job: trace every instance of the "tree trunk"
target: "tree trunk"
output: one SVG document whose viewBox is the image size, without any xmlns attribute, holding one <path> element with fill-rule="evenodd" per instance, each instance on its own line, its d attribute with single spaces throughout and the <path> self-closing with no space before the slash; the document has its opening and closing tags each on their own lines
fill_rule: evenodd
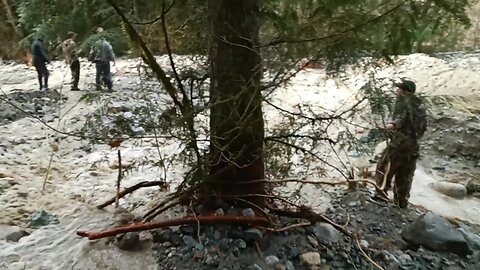
<svg viewBox="0 0 480 270">
<path fill-rule="evenodd" d="M 23 32 L 19 26 L 18 24 L 18 20 L 17 15 L 14 11 L 11 4 L 10 4 L 9 0 L 2 0 L 5 10 L 7 19 L 10 24 L 15 31 L 19 39 L 22 39 L 24 36 Z"/>
<path fill-rule="evenodd" d="M 210 99 L 211 105 L 210 128 L 211 132 L 210 145 L 210 175 L 212 180 L 219 183 L 213 187 L 216 192 L 225 195 L 265 194 L 264 183 L 246 184 L 241 184 L 242 181 L 264 179 L 265 173 L 263 155 L 264 125 L 261 105 L 262 101 L 260 83 L 262 74 L 261 59 L 257 46 L 259 41 L 259 25 L 258 21 L 259 0 L 209 0 L 209 10 L 212 38 L 210 53 Z M 261 207 L 264 203 L 263 198 L 246 198 Z"/>
</svg>

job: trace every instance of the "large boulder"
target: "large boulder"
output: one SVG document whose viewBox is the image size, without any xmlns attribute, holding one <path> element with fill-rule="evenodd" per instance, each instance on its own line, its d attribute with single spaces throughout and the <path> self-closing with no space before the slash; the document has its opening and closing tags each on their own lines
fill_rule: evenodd
<svg viewBox="0 0 480 270">
<path fill-rule="evenodd" d="M 409 225 L 402 231 L 401 235 L 404 240 L 411 245 L 416 246 L 423 246 L 434 251 L 442 251 L 454 253 L 463 256 L 471 254 L 472 252 L 467 241 L 459 229 L 455 228 L 447 219 L 431 212 L 427 212 L 421 216 Z"/>
<path fill-rule="evenodd" d="M 439 181 L 441 182 L 436 182 L 429 184 L 430 187 L 438 192 L 439 192 L 450 197 L 456 198 L 460 199 L 465 197 L 467 194 L 467 189 L 464 185 L 456 183 L 453 183 L 445 181 Z"/>
</svg>

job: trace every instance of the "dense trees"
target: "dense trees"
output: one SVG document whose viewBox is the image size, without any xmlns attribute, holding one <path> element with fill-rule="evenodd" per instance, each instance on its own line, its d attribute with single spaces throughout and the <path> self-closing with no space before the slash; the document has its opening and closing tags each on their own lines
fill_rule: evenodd
<svg viewBox="0 0 480 270">
<path fill-rule="evenodd" d="M 368 0 L 350 1 L 316 0 L 275 1 L 271 0 L 260 3 L 260 43 L 292 44 L 288 48 L 289 53 L 308 54 L 311 48 L 321 46 L 324 52 L 332 48 L 339 49 L 355 48 L 366 51 L 378 51 L 388 53 L 407 53 L 415 51 L 429 51 L 453 49 L 459 46 L 464 38 L 463 33 L 463 26 L 469 23 L 467 12 L 469 0 L 447 1 L 443 0 L 427 1 L 402 1 Z M 89 43 L 88 37 L 93 34 L 96 27 L 101 26 L 108 30 L 109 38 L 118 51 L 127 51 L 126 45 L 118 17 L 111 16 L 113 11 L 106 1 L 96 0 L 73 1 L 69 0 L 50 1 L 36 0 L 2 0 L 2 9 L 0 20 L 6 20 L 1 28 L 11 28 L 27 48 L 35 33 L 42 33 L 53 47 L 70 31 L 78 32 L 80 40 Z M 127 13 L 132 22 L 140 22 L 136 26 L 154 52 L 160 53 L 165 51 L 161 26 L 157 19 L 166 5 L 168 13 L 167 23 L 172 48 L 179 53 L 206 53 L 208 49 L 207 36 L 208 31 L 207 0 L 186 1 L 182 0 L 149 1 L 143 0 L 127 1 L 123 0 L 116 3 Z M 367 23 L 389 9 L 394 9 L 379 23 Z M 326 36 L 331 37 L 320 42 L 312 42 Z M 309 42 L 302 41 L 314 39 Z"/>
</svg>

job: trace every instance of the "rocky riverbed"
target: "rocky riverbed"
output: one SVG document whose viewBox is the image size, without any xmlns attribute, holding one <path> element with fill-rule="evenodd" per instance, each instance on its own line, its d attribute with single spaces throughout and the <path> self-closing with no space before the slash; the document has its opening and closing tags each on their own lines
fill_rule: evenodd
<svg viewBox="0 0 480 270">
<path fill-rule="evenodd" d="M 182 150 L 180 141 L 169 133 L 152 136 L 151 115 L 162 115 L 158 122 L 168 123 L 176 116 L 166 95 L 152 78 L 137 79 L 139 74 L 145 74 L 138 59 L 121 59 L 114 68 L 115 93 L 93 92 L 94 67 L 82 60 L 81 92 L 69 92 L 69 71 L 62 62 L 53 62 L 50 92 L 37 91 L 35 70 L 21 64 L 0 64 L 2 99 L 0 103 L 0 225 L 0 269 L 237 269 L 333 269 L 372 269 L 371 264 L 351 240 L 324 224 L 290 230 L 283 233 L 269 233 L 260 229 L 252 229 L 246 234 L 260 236 L 258 249 L 245 235 L 247 228 L 201 226 L 200 231 L 173 228 L 168 239 L 163 232 L 135 234 L 112 239 L 107 246 L 104 241 L 89 242 L 74 235 L 78 229 L 97 229 L 111 226 L 128 216 L 132 218 L 152 207 L 152 198 L 157 200 L 175 189 L 189 168 L 178 157 Z M 345 193 L 345 189 L 335 189 L 290 185 L 277 188 L 278 192 L 329 216 L 352 231 L 360 233 L 362 249 L 373 259 L 387 269 L 477 269 L 479 259 L 473 234 L 478 233 L 477 228 L 466 223 L 480 224 L 480 203 L 475 196 L 478 192 L 478 120 L 479 108 L 478 81 L 479 53 L 452 53 L 433 57 L 420 54 L 401 57 L 397 65 L 375 70 L 379 77 L 412 77 L 418 81 L 421 92 L 434 97 L 429 130 L 423 139 L 422 155 L 416 175 L 409 209 L 402 210 L 368 201 L 369 190 Z M 339 78 L 328 78 L 324 71 L 307 69 L 293 78 L 290 84 L 278 90 L 271 101 L 295 112 L 302 105 L 313 105 L 314 110 L 332 110 L 354 102 L 359 88 L 368 75 L 343 73 Z M 449 218 L 422 216 L 431 224 L 438 224 L 456 240 L 455 244 L 472 253 L 465 257 L 445 252 L 443 245 L 432 246 L 431 242 L 409 244 L 401 233 L 427 210 Z M 123 214 L 110 208 L 102 211 L 92 207 L 113 195 L 118 168 L 117 149 L 111 149 L 105 137 L 121 135 L 127 139 L 121 144 L 122 164 L 129 169 L 122 182 L 122 186 L 129 186 L 145 180 L 163 180 L 166 186 L 142 189 L 120 200 L 121 207 L 128 210 Z M 282 123 L 283 118 L 269 106 L 264 106 L 268 128 Z M 175 57 L 193 70 L 202 70 L 200 58 Z M 292 158 L 293 171 L 304 173 L 306 169 L 298 158 Z M 202 131 L 208 123 L 207 115 L 199 115 L 198 130 Z M 299 221 L 280 218 L 279 225 L 288 225 Z M 181 208 L 178 213 L 170 211 L 163 219 L 183 215 Z M 326 180 L 336 179 L 339 175 L 327 170 Z M 168 57 L 157 57 L 162 66 L 168 66 Z M 84 134 L 94 134 L 99 140 L 84 139 Z M 336 241 L 325 241 L 325 230 Z M 325 148 L 325 156 L 334 157 L 333 152 Z M 454 218 L 467 221 L 450 223 Z M 427 247 L 444 251 L 430 251 Z M 127 251 L 132 248 L 143 252 Z M 136 136 L 146 138 L 128 139 Z"/>
<path fill-rule="evenodd" d="M 372 260 L 385 269 L 478 269 L 480 265 L 480 237 L 477 229 L 459 221 L 452 223 L 444 218 L 433 213 L 414 207 L 407 209 L 398 209 L 392 205 L 384 205 L 371 201 L 368 190 L 351 191 L 335 190 L 331 194 L 334 198 L 327 214 L 346 229 L 359 237 L 355 240 L 347 236 L 328 223 L 318 223 L 312 226 L 298 226 L 282 232 L 273 232 L 255 228 L 244 228 L 232 225 L 210 226 L 185 225 L 153 232 L 154 251 L 157 255 L 160 269 L 285 269 L 372 269 Z M 233 209 L 218 209 L 215 213 L 220 215 L 233 213 L 246 216 L 254 214 L 252 209 L 237 210 Z M 277 221 L 283 228 L 297 224 L 302 224 L 302 220 L 279 217 Z"/>
</svg>

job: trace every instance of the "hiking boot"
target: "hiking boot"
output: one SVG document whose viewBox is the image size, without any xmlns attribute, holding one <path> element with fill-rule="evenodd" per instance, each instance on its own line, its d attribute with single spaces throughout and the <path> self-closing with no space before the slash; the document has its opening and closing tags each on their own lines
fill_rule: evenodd
<svg viewBox="0 0 480 270">
<path fill-rule="evenodd" d="M 81 90 L 77 87 L 73 87 L 72 86 L 71 91 L 79 91 Z"/>
<path fill-rule="evenodd" d="M 400 208 L 403 209 L 407 207 L 408 205 L 408 201 L 406 200 L 395 200 L 396 205 Z"/>
</svg>

